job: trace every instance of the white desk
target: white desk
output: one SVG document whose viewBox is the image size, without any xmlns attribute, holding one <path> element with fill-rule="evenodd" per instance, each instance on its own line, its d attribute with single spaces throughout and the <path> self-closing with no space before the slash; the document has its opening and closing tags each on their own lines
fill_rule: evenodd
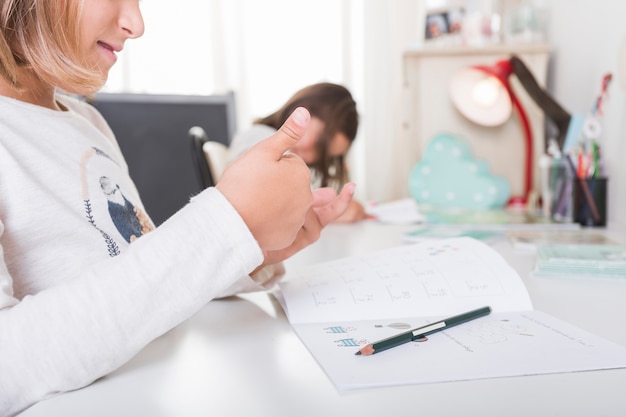
<svg viewBox="0 0 626 417">
<path fill-rule="evenodd" d="M 264 292 L 225 300 L 213 301 L 195 316 L 155 341 L 121 369 L 86 388 L 41 402 L 23 413 L 22 417 L 47 416 L 104 416 L 173 416 L 180 417 L 203 416 L 367 416 L 416 415 L 507 416 L 626 416 L 626 369 L 395 387 L 339 393 L 292 330 L 281 308 L 272 296 Z M 523 277 L 536 308 L 626 346 L 626 280 L 565 280 L 528 278 L 534 256 L 514 253 L 506 243 L 498 246 Z M 295 256 L 288 264 L 290 268 L 401 244 L 402 233 L 415 227 L 382 225 L 367 222 L 359 225 L 333 225 L 327 228 L 319 242 Z"/>
</svg>

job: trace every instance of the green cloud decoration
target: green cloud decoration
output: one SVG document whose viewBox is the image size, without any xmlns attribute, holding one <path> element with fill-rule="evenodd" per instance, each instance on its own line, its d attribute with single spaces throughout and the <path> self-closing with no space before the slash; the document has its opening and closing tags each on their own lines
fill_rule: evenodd
<svg viewBox="0 0 626 417">
<path fill-rule="evenodd" d="M 466 141 L 448 134 L 439 134 L 430 141 L 424 153 L 423 159 L 417 163 L 410 174 L 409 183 L 410 192 L 417 202 L 425 205 L 446 208 L 475 209 L 495 209 L 504 207 L 510 196 L 510 187 L 508 181 L 502 177 L 491 175 L 489 171 L 489 167 L 485 161 L 474 159 L 470 146 Z"/>
</svg>

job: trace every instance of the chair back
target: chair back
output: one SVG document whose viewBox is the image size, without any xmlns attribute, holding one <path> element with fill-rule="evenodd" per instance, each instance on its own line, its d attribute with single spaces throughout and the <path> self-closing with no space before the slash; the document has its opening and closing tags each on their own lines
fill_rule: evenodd
<svg viewBox="0 0 626 417">
<path fill-rule="evenodd" d="M 198 126 L 193 126 L 188 132 L 191 142 L 192 159 L 196 169 L 198 181 L 203 188 L 214 186 L 218 180 L 213 177 L 209 164 L 203 149 L 204 144 L 209 142 L 208 136 L 203 128 Z"/>
<path fill-rule="evenodd" d="M 214 141 L 208 141 L 203 144 L 203 149 L 213 180 L 217 183 L 221 177 L 222 174 L 228 164 L 228 154 L 229 150 L 227 146 L 220 142 Z"/>
</svg>

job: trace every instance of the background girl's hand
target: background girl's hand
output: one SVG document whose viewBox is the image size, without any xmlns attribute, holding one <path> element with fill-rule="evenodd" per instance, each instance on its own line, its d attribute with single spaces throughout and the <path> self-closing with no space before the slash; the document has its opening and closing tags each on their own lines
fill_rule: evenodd
<svg viewBox="0 0 626 417">
<path fill-rule="evenodd" d="M 347 223 L 358 222 L 367 219 L 374 219 L 375 217 L 366 213 L 365 208 L 362 204 L 354 200 L 352 200 L 349 206 L 345 212 L 341 216 L 335 220 L 335 222 L 342 223 Z"/>
<path fill-rule="evenodd" d="M 310 169 L 297 155 L 287 152 L 301 137 L 309 123 L 310 115 L 305 108 L 297 108 L 278 132 L 252 147 L 226 169 L 216 187 L 230 202 L 245 222 L 264 252 L 283 249 L 292 244 L 304 225 L 314 199 L 310 186 Z"/>
</svg>

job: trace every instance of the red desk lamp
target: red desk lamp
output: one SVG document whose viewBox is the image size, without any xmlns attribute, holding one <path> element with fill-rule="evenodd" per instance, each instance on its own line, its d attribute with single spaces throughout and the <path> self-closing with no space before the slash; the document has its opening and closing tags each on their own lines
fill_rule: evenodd
<svg viewBox="0 0 626 417">
<path fill-rule="evenodd" d="M 450 96 L 457 109 L 466 117 L 475 123 L 485 126 L 496 126 L 505 122 L 510 116 L 513 107 L 515 109 L 523 129 L 526 153 L 524 163 L 524 192 L 522 196 L 512 197 L 508 205 L 526 205 L 531 191 L 534 162 L 534 140 L 528 117 L 525 110 L 510 85 L 509 78 L 513 73 L 517 76 L 522 85 L 533 99 L 555 123 L 559 131 L 557 140 L 562 147 L 571 116 L 564 110 L 539 86 L 534 77 L 523 62 L 517 56 L 513 56 L 509 59 L 497 61 L 493 66 L 479 65 L 462 69 L 453 77 L 450 87 Z"/>
</svg>

